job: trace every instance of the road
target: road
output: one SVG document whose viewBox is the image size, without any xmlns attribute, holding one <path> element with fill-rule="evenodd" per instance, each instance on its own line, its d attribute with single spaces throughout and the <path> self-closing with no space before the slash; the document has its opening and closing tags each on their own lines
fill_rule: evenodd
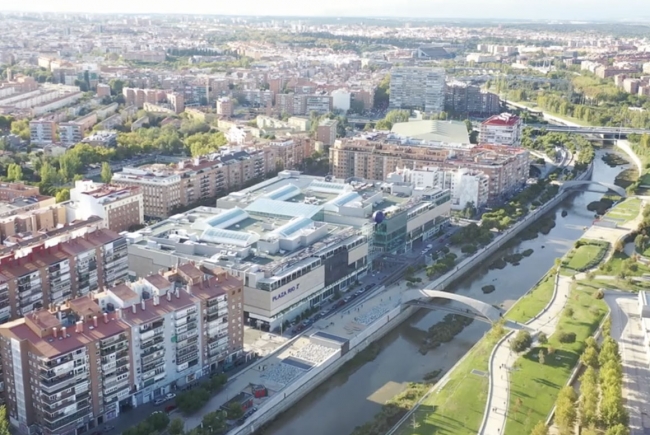
<svg viewBox="0 0 650 435">
<path fill-rule="evenodd" d="M 619 344 L 623 365 L 623 396 L 626 400 L 626 408 L 629 413 L 631 435 L 645 435 L 650 434 L 650 368 L 641 320 L 639 316 L 638 300 L 635 294 L 606 291 L 605 300 L 611 311 L 611 335 Z"/>
<path fill-rule="evenodd" d="M 508 412 L 510 388 L 509 374 L 518 355 L 510 350 L 510 339 L 514 333 L 509 333 L 507 338 L 499 342 L 493 351 L 493 355 L 490 361 L 489 374 L 491 387 L 485 409 L 483 423 L 479 431 L 480 435 L 492 435 L 504 432 Z M 571 291 L 571 277 L 557 275 L 554 293 L 550 303 L 542 313 L 527 323 L 528 327 L 537 333 L 542 332 L 549 336 L 554 333 Z"/>
</svg>

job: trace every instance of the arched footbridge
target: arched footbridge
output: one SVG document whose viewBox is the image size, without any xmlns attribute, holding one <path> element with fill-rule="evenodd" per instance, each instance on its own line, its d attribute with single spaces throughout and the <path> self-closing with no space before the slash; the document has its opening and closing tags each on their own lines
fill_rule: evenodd
<svg viewBox="0 0 650 435">
<path fill-rule="evenodd" d="M 401 301 L 403 305 L 408 305 L 435 310 L 443 311 L 471 318 L 488 323 L 493 324 L 501 320 L 503 311 L 490 304 L 465 296 L 453 293 L 437 290 L 408 290 L 403 293 Z M 429 299 L 436 298 L 459 302 L 467 307 L 465 309 L 436 304 Z M 522 329 L 529 329 L 524 325 L 510 321 L 505 321 L 504 328 L 517 330 Z"/>
<path fill-rule="evenodd" d="M 474 318 L 494 324 L 502 318 L 502 311 L 489 304 L 466 296 L 448 292 L 436 290 L 408 290 L 402 294 L 402 304 L 446 311 Z M 428 299 L 437 298 L 455 301 L 459 302 L 468 307 L 466 310 L 452 308 L 434 304 Z"/>
<path fill-rule="evenodd" d="M 562 183 L 560 189 L 560 193 L 570 189 L 571 190 L 583 189 L 584 186 L 597 185 L 605 187 L 610 190 L 622 197 L 627 197 L 626 190 L 619 186 L 613 184 L 596 181 L 588 180 L 570 180 Z"/>
</svg>

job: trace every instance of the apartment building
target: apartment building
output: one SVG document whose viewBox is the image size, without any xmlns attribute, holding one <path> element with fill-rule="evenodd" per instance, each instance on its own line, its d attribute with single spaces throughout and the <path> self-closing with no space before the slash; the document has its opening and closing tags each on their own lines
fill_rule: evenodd
<svg viewBox="0 0 650 435">
<path fill-rule="evenodd" d="M 428 112 L 440 112 L 444 110 L 445 92 L 445 71 L 441 68 L 413 67 L 395 67 L 391 69 L 390 93 L 389 106 L 396 109 L 405 108 L 419 108 Z"/>
<path fill-rule="evenodd" d="M 498 95 L 488 92 L 482 91 L 480 87 L 471 85 L 461 82 L 454 82 L 446 84 L 445 99 L 445 111 L 457 114 L 465 114 L 468 116 L 480 116 L 496 114 L 500 112 L 500 101 Z"/>
<path fill-rule="evenodd" d="M 434 142 L 430 143 L 419 141 L 396 141 L 383 134 L 374 134 L 360 137 L 337 140 L 330 150 L 330 162 L 333 176 L 343 179 L 354 177 L 373 180 L 385 180 L 387 175 L 397 168 L 405 168 L 420 170 L 426 167 L 436 167 L 446 169 L 464 168 L 482 172 L 489 177 L 489 202 L 494 201 L 524 184 L 529 175 L 529 152 L 521 148 L 497 145 L 471 145 L 447 144 Z"/>
<path fill-rule="evenodd" d="M 87 219 L 91 216 L 98 216 L 103 219 L 107 228 L 118 233 L 126 231 L 135 226 L 144 225 L 144 204 L 143 195 L 139 186 L 120 186 L 108 184 L 96 183 L 90 180 L 75 181 L 75 186 L 70 192 L 70 203 L 68 207 L 76 219 Z"/>
<path fill-rule="evenodd" d="M 0 206 L 0 237 L 4 240 L 10 240 L 21 235 L 27 235 L 44 231 L 48 231 L 67 224 L 68 222 L 65 204 L 56 204 L 52 200 L 50 205 L 44 205 L 36 207 L 30 207 L 34 203 L 21 207 L 11 208 L 12 205 L 20 204 L 23 200 L 18 198 L 11 204 Z"/>
<path fill-rule="evenodd" d="M 59 124 L 59 134 L 61 143 L 68 145 L 74 145 L 82 141 L 86 132 L 88 132 L 98 121 L 97 113 L 93 112 L 87 115 L 70 122 Z"/>
<path fill-rule="evenodd" d="M 37 245 L 31 244 L 29 252 L 19 258 L 16 253 L 1 259 L 0 281 L 6 284 L 9 297 L 11 318 L 18 318 L 43 307 L 59 306 L 70 299 L 84 295 L 101 287 L 106 287 L 126 279 L 128 272 L 126 240 L 116 233 L 106 229 L 100 229 L 58 244 L 44 243 Z"/>
<path fill-rule="evenodd" d="M 304 159 L 313 153 L 313 144 L 308 138 L 297 136 L 295 138 L 282 141 L 273 141 L 264 145 L 246 148 L 246 151 L 232 151 L 225 149 L 220 153 L 185 161 L 172 165 L 155 164 L 136 168 L 128 167 L 113 175 L 112 183 L 121 186 L 139 186 L 143 195 L 144 216 L 162 218 L 170 216 L 177 207 L 189 205 L 203 199 L 212 198 L 232 190 L 237 189 L 254 180 L 261 180 L 269 173 L 286 168 L 294 168 L 300 165 Z"/>
<path fill-rule="evenodd" d="M 386 182 L 408 183 L 418 189 L 427 189 L 436 188 L 445 189 L 451 192 L 451 210 L 463 210 L 469 203 L 476 207 L 483 207 L 488 204 L 489 196 L 489 178 L 484 172 L 463 168 L 453 168 L 425 167 L 420 170 L 415 170 L 407 168 L 399 168 L 394 172 L 387 175 Z"/>
<path fill-rule="evenodd" d="M 164 165 L 152 165 L 138 168 L 128 167 L 123 168 L 121 172 L 113 174 L 112 183 L 118 186 L 131 186 L 139 188 L 143 197 L 143 210 L 144 216 L 158 218 L 169 216 L 174 208 L 181 206 L 181 175 L 171 170 Z"/>
<path fill-rule="evenodd" d="M 41 145 L 50 144 L 56 141 L 57 127 L 55 121 L 39 119 L 30 121 L 29 125 L 30 129 L 30 140 L 32 144 Z"/>
<path fill-rule="evenodd" d="M 6 202 L 18 198 L 36 197 L 40 197 L 40 192 L 37 186 L 26 185 L 23 183 L 15 182 L 17 183 L 0 183 L 0 201 Z"/>
<path fill-rule="evenodd" d="M 137 406 L 151 402 L 175 389 L 194 382 L 200 377 L 222 368 L 239 357 L 243 349 L 242 282 L 219 269 L 203 269 L 188 263 L 173 268 L 164 275 L 154 274 L 130 284 L 121 284 L 92 295 L 77 297 L 54 309 L 40 309 L 21 318 L 0 326 L 0 356 L 3 362 L 4 397 L 11 423 L 21 435 L 40 433 L 49 435 L 72 434 L 88 431 L 119 416 L 122 405 Z"/>
<path fill-rule="evenodd" d="M 129 326 L 114 313 L 103 313 L 89 296 L 72 300 L 56 311 L 40 310 L 12 322 L 0 325 L 0 352 L 3 362 L 4 397 L 11 425 L 21 434 L 40 433 L 46 435 L 74 434 L 88 431 L 100 424 L 119 416 L 120 403 L 129 396 L 132 385 Z"/>
<path fill-rule="evenodd" d="M 276 112 L 291 115 L 308 115 L 312 112 L 316 112 L 322 114 L 330 112 L 332 109 L 332 96 L 328 95 L 300 94 L 296 93 L 290 93 L 286 94 L 279 94 L 275 95 L 275 106 Z"/>
<path fill-rule="evenodd" d="M 226 97 L 222 97 L 217 100 L 216 105 L 217 114 L 227 117 L 232 117 L 234 110 L 233 103 L 232 99 Z"/>
<path fill-rule="evenodd" d="M 333 145 L 336 139 L 337 135 L 337 129 L 338 123 L 336 120 L 328 119 L 323 119 L 319 124 L 317 128 L 316 135 L 316 140 L 321 142 L 326 145 L 329 146 Z"/>
<path fill-rule="evenodd" d="M 177 114 L 182 113 L 185 109 L 185 98 L 183 94 L 179 93 L 168 93 L 166 97 L 173 111 Z"/>
<path fill-rule="evenodd" d="M 479 134 L 479 144 L 497 145 L 520 146 L 523 129 L 523 121 L 518 116 L 507 113 L 493 116 L 482 122 Z"/>
</svg>

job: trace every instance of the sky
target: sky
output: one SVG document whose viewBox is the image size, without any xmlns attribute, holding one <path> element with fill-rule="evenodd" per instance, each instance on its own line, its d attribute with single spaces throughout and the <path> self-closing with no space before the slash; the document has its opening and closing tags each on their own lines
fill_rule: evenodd
<svg viewBox="0 0 650 435">
<path fill-rule="evenodd" d="M 650 18 L 650 0 L 403 0 L 239 0 L 235 1 L 221 0 L 202 0 L 185 2 L 177 0 L 103 0 L 99 1 L 77 0 L 0 0 L 0 10 L 15 10 L 33 12 L 84 12 L 107 13 L 170 13 L 236 15 L 309 16 L 407 17 L 432 18 L 461 18 L 565 20 L 610 20 Z"/>
</svg>

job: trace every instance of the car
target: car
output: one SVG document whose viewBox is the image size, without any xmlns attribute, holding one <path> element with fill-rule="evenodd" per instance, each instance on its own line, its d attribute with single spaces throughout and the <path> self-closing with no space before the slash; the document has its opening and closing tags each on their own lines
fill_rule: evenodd
<svg viewBox="0 0 650 435">
<path fill-rule="evenodd" d="M 167 393 L 165 397 L 168 400 L 170 400 L 176 397 L 176 394 L 174 393 Z"/>
<path fill-rule="evenodd" d="M 169 405 L 165 407 L 165 411 L 166 413 L 170 413 L 176 409 L 178 407 L 175 405 Z"/>
<path fill-rule="evenodd" d="M 113 426 L 106 426 L 103 428 L 103 432 L 107 432 L 111 431 L 116 428 Z"/>
<path fill-rule="evenodd" d="M 346 303 L 347 303 L 352 300 L 353 296 L 348 296 L 346 297 L 342 300 Z"/>
<path fill-rule="evenodd" d="M 168 400 L 165 398 L 159 398 L 154 401 L 154 405 L 157 406 L 162 404 Z"/>
</svg>

